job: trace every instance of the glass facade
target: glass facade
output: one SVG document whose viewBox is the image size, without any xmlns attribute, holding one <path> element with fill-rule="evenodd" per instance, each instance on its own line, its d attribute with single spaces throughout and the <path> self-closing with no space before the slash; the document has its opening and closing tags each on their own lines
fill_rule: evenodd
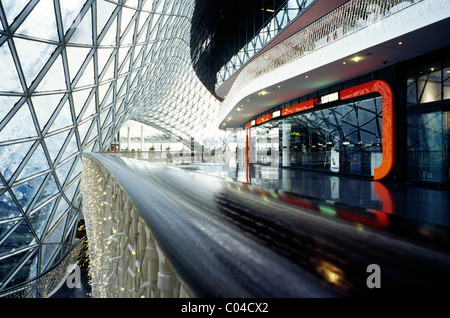
<svg viewBox="0 0 450 318">
<path fill-rule="evenodd" d="M 296 114 L 282 119 L 269 122 L 251 129 L 252 150 L 255 155 L 253 159 L 255 163 L 275 163 L 287 167 L 298 167 L 310 169 L 366 176 L 374 176 L 374 169 L 381 165 L 382 139 L 382 103 L 380 95 L 339 105 Z"/>
<path fill-rule="evenodd" d="M 61 258 L 74 238 L 82 202 L 79 192 L 81 173 L 81 152 L 106 151 L 122 125 L 129 119 L 138 120 L 173 136 L 190 147 L 192 141 L 201 146 L 215 145 L 222 135 L 215 120 L 219 103 L 204 87 L 193 72 L 189 54 L 190 21 L 194 7 L 194 0 L 147 0 L 29 0 L 1 0 L 0 5 L 0 113 L 0 292 L 28 280 L 45 271 Z"/>
<path fill-rule="evenodd" d="M 439 112 L 434 112 L 419 114 L 410 114 L 408 117 L 408 139 L 407 143 L 408 173 L 408 177 L 412 180 L 442 183 L 446 183 L 449 179 L 448 152 L 448 141 L 449 137 L 448 128 L 448 112 Z"/>
<path fill-rule="evenodd" d="M 407 80 L 407 151 L 408 166 L 407 173 L 409 180 L 437 183 L 448 183 L 450 179 L 450 143 L 449 109 L 450 103 L 450 60 L 446 59 L 413 69 L 409 72 Z"/>
</svg>

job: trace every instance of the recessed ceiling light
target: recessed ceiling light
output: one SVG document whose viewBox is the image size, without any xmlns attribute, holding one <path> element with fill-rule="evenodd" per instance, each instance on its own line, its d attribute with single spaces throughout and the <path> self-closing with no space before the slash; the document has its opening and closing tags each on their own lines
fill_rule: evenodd
<svg viewBox="0 0 450 318">
<path fill-rule="evenodd" d="M 346 61 L 344 61 L 343 63 L 345 66 L 346 62 Z"/>
<path fill-rule="evenodd" d="M 306 74 L 305 78 L 309 78 L 308 74 L 307 76 Z"/>
<path fill-rule="evenodd" d="M 360 62 L 358 61 L 362 60 L 362 57 L 356 56 L 355 57 L 351 59 L 351 60 L 355 62 Z"/>
<path fill-rule="evenodd" d="M 398 45 L 402 45 L 403 43 L 404 42 L 400 41 L 399 40 Z"/>
</svg>

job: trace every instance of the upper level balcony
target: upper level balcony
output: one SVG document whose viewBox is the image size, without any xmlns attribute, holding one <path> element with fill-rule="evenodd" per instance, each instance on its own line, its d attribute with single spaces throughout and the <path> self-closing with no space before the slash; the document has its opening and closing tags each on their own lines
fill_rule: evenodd
<svg viewBox="0 0 450 318">
<path fill-rule="evenodd" d="M 284 102 L 330 86 L 386 67 L 449 45 L 450 39 L 444 31 L 448 29 L 450 22 L 450 2 L 442 0 L 436 1 L 425 0 L 405 1 L 401 0 L 391 1 L 372 0 L 368 1 L 359 1 L 351 0 L 340 6 L 253 58 L 217 89 L 217 93 L 225 98 L 220 111 L 220 129 L 243 127 L 250 118 Z"/>
</svg>

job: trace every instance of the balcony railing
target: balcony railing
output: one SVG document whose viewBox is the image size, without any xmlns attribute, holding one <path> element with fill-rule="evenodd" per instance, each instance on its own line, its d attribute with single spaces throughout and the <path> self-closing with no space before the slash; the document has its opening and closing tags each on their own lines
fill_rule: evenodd
<svg viewBox="0 0 450 318">
<path fill-rule="evenodd" d="M 289 63 L 355 32 L 359 31 L 372 24 L 415 4 L 422 2 L 424 0 L 350 0 L 321 18 L 315 21 L 309 25 L 254 59 L 247 63 L 241 71 L 227 96 L 229 99 L 248 83 L 257 78 L 281 66 Z"/>
</svg>

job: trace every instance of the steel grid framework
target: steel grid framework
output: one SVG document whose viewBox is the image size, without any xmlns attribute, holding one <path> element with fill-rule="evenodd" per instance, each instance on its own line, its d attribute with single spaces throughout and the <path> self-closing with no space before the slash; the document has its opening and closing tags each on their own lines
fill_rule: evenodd
<svg viewBox="0 0 450 318">
<path fill-rule="evenodd" d="M 193 138 L 203 144 L 214 143 L 221 135 L 216 122 L 218 102 L 200 83 L 191 66 L 189 52 L 190 23 L 194 5 L 194 0 L 69 0 L 1 0 L 0 5 L 0 135 L 0 291 L 24 282 L 38 275 L 58 261 L 68 243 L 73 240 L 81 206 L 79 187 L 81 176 L 81 152 L 104 151 L 125 121 L 132 119 L 148 124 L 190 143 Z"/>
</svg>

